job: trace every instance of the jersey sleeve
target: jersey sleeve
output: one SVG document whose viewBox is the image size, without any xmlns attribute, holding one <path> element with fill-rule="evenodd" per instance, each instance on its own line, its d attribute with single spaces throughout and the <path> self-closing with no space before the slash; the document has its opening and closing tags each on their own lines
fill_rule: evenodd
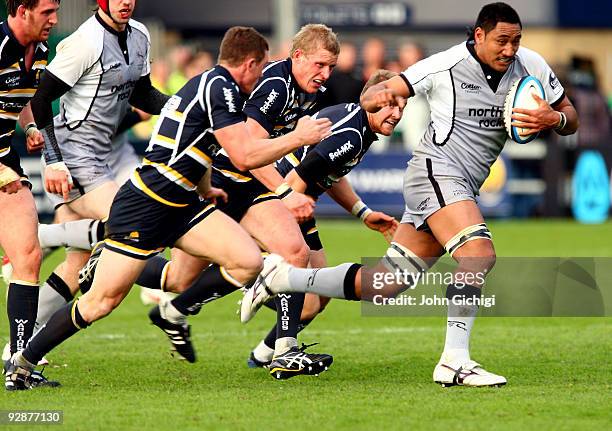
<svg viewBox="0 0 612 431">
<path fill-rule="evenodd" d="M 249 117 L 255 120 L 271 135 L 274 130 L 276 119 L 281 116 L 287 102 L 288 96 L 287 88 L 285 80 L 280 77 L 270 77 L 264 79 L 256 88 L 247 101 L 244 108 L 244 113 Z"/>
<path fill-rule="evenodd" d="M 361 134 L 352 129 L 335 133 L 325 139 L 315 146 L 311 153 L 315 153 L 322 157 L 327 163 L 330 168 L 326 174 L 341 171 L 343 167 L 357 157 L 360 153 L 362 145 Z"/>
<path fill-rule="evenodd" d="M 411 91 L 411 95 L 422 95 L 431 91 L 434 85 L 436 74 L 443 72 L 449 69 L 461 59 L 463 54 L 464 48 L 458 45 L 450 48 L 446 51 L 438 53 L 419 61 L 404 71 L 400 75 L 406 82 Z"/>
<path fill-rule="evenodd" d="M 101 53 L 101 47 L 93 45 L 89 39 L 81 32 L 76 32 L 61 41 L 58 45 L 56 55 L 47 68 L 54 76 L 72 88 L 80 78 L 84 75 L 87 70 L 99 60 Z"/>
<path fill-rule="evenodd" d="M 210 124 L 213 130 L 217 130 L 244 121 L 244 115 L 239 108 L 241 102 L 240 97 L 234 86 L 229 83 L 220 77 L 214 77 L 205 87 L 204 99 L 205 103 L 205 110 L 209 117 Z"/>
<path fill-rule="evenodd" d="M 551 105 L 553 105 L 561 100 L 565 93 L 564 89 L 557 77 L 546 61 L 541 55 L 534 51 L 521 47 L 520 52 L 521 57 L 523 57 L 528 73 L 539 79 L 543 87 L 547 102 Z"/>
</svg>

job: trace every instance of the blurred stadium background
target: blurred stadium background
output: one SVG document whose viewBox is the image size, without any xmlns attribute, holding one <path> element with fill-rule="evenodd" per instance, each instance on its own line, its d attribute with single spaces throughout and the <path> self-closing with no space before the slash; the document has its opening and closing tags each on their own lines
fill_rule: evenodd
<svg viewBox="0 0 612 431">
<path fill-rule="evenodd" d="M 471 25 L 485 0 L 434 0 L 247 0 L 207 1 L 175 0 L 170 3 L 162 0 L 137 1 L 135 18 L 145 22 L 152 33 L 153 55 L 152 78 L 157 87 L 168 93 L 175 92 L 187 79 L 212 65 L 216 60 L 218 44 L 225 30 L 232 25 L 251 25 L 264 33 L 272 43 L 273 59 L 287 56 L 288 42 L 301 25 L 308 22 L 322 22 L 329 25 L 339 34 L 342 50 L 338 66 L 328 84 L 329 99 L 337 103 L 353 101 L 371 72 L 382 67 L 400 71 L 420 58 L 434 53 L 465 39 L 466 28 Z M 610 169 L 612 165 L 612 145 L 610 108 L 612 101 L 612 2 L 604 0 L 587 0 L 580 2 L 565 0 L 509 0 L 521 16 L 524 26 L 523 45 L 539 51 L 554 68 L 579 112 L 582 126 L 576 135 L 560 138 L 554 133 L 546 134 L 528 145 L 508 143 L 482 191 L 480 202 L 486 216 L 503 218 L 518 217 L 577 217 L 584 222 L 601 222 L 607 219 L 610 206 Z M 349 176 L 353 186 L 370 206 L 398 215 L 402 212 L 401 184 L 404 167 L 429 120 L 427 101 L 412 98 L 401 123 L 393 136 L 376 143 L 362 165 Z M 60 22 L 51 42 L 53 47 L 92 13 L 96 2 L 89 0 L 62 0 Z M 53 209 L 42 193 L 38 157 L 28 157 L 24 165 L 32 178 L 41 220 L 50 220 Z M 130 139 L 139 151 L 143 151 L 154 120 L 136 126 L 130 133 Z M 318 203 L 318 217 L 344 215 L 341 208 L 325 198 Z"/>
</svg>

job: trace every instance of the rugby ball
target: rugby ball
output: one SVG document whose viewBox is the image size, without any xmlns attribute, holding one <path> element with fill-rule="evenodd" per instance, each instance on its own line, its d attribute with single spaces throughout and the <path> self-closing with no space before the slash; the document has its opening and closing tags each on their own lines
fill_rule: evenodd
<svg viewBox="0 0 612 431">
<path fill-rule="evenodd" d="M 538 108 L 538 104 L 532 95 L 537 94 L 540 98 L 545 99 L 545 95 L 543 87 L 540 81 L 535 76 L 527 75 L 517 80 L 510 89 L 506 97 L 504 105 L 504 121 L 506 130 L 510 138 L 514 141 L 520 144 L 525 144 L 535 139 L 539 133 L 526 134 L 527 129 L 516 127 L 511 125 L 512 121 L 512 108 L 534 109 Z"/>
</svg>

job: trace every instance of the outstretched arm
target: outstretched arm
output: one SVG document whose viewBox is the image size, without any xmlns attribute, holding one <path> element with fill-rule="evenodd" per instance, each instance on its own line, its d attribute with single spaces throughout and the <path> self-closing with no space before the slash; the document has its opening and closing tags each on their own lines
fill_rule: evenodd
<svg viewBox="0 0 612 431">
<path fill-rule="evenodd" d="M 382 108 L 389 105 L 394 106 L 399 104 L 402 98 L 407 98 L 412 95 L 408 82 L 402 77 L 399 75 L 382 82 L 371 87 L 362 94 L 360 98 L 360 104 L 367 112 L 376 112 Z"/>
</svg>

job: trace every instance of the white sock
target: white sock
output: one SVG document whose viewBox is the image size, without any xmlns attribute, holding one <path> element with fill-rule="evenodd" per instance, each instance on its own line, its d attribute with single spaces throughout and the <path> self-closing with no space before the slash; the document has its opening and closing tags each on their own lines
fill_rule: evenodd
<svg viewBox="0 0 612 431">
<path fill-rule="evenodd" d="M 41 248 L 47 248 L 64 246 L 77 248 L 85 250 L 91 250 L 93 241 L 95 244 L 97 238 L 92 237 L 92 233 L 96 232 L 99 220 L 86 219 L 54 224 L 39 224 L 38 235 Z"/>
<path fill-rule="evenodd" d="M 274 356 L 280 355 L 286 352 L 293 347 L 297 347 L 297 339 L 292 337 L 285 337 L 281 338 L 278 338 L 275 342 Z"/>
<path fill-rule="evenodd" d="M 183 325 L 186 321 L 186 316 L 174 307 L 174 306 L 170 301 L 166 301 L 162 300 L 159 305 L 160 309 L 160 313 L 161 317 L 175 324 Z"/>
<path fill-rule="evenodd" d="M 469 347 L 470 333 L 478 310 L 478 306 L 455 305 L 451 302 L 448 307 L 447 328 L 445 346 L 442 354 L 441 361 L 445 363 L 462 363 L 470 360 Z"/>
<path fill-rule="evenodd" d="M 68 302 L 65 298 L 49 285 L 48 282 L 44 282 L 40 288 L 39 293 L 37 317 L 35 325 L 35 331 L 46 323 L 54 313 Z"/>
<path fill-rule="evenodd" d="M 255 359 L 261 362 L 270 362 L 274 354 L 274 349 L 267 346 L 263 340 L 262 340 L 253 351 L 253 356 L 254 354 Z"/>
<path fill-rule="evenodd" d="M 345 279 L 349 269 L 357 264 L 349 263 L 344 263 L 334 267 L 322 268 L 298 268 L 292 267 L 288 274 L 291 291 L 316 293 L 322 296 L 345 299 L 344 287 Z"/>
</svg>

